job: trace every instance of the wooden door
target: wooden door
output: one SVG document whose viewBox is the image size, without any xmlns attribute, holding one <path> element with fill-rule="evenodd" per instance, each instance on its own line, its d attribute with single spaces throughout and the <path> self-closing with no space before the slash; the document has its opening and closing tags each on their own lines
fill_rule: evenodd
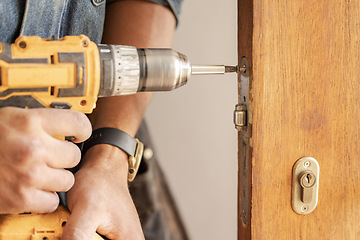
<svg viewBox="0 0 360 240">
<path fill-rule="evenodd" d="M 239 88 L 239 103 L 248 104 L 247 131 L 239 131 L 239 239 L 287 239 L 360 239 L 360 63 L 360 0 L 279 0 L 238 0 L 239 12 L 239 65 L 245 56 L 248 62 L 249 88 L 249 99 L 244 99 Z M 320 165 L 318 204 L 314 211 L 307 215 L 296 214 L 291 206 L 292 190 L 292 169 L 296 161 L 305 156 L 310 156 L 316 159 Z"/>
</svg>

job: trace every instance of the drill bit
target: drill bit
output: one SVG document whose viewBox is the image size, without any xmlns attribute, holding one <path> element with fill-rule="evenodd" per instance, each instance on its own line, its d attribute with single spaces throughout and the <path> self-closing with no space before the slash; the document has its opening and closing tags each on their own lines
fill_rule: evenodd
<svg viewBox="0 0 360 240">
<path fill-rule="evenodd" d="M 192 65 L 191 68 L 191 74 L 194 75 L 213 74 L 223 74 L 228 73 L 241 71 L 238 66 L 234 66 L 216 65 Z"/>
</svg>

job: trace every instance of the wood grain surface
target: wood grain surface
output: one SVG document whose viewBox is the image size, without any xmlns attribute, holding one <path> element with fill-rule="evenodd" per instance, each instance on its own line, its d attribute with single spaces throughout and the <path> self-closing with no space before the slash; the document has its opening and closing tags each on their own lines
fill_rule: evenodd
<svg viewBox="0 0 360 240">
<path fill-rule="evenodd" d="M 252 183 L 251 238 L 242 235 L 240 230 L 239 239 L 342 239 L 360 239 L 360 120 L 360 1 L 350 0 L 345 1 L 331 0 L 326 1 L 312 0 L 252 0 L 253 5 L 252 32 L 252 42 L 242 48 L 252 49 L 247 57 L 251 59 L 252 89 L 252 137 L 250 141 L 253 147 L 252 160 Z M 305 216 L 298 215 L 291 209 L 291 190 L 292 168 L 295 162 L 304 155 L 314 157 L 320 163 L 319 200 L 318 205 L 314 212 Z M 239 10 L 242 3 L 247 1 L 239 0 Z M 241 51 L 239 42 L 239 55 Z"/>
</svg>

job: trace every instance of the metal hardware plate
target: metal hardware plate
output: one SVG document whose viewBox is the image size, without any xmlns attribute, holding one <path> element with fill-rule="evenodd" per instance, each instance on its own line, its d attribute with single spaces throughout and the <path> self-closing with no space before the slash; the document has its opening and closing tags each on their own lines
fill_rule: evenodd
<svg viewBox="0 0 360 240">
<path fill-rule="evenodd" d="M 292 180 L 292 207 L 295 212 L 302 215 L 306 215 L 312 212 L 316 208 L 318 200 L 319 176 L 320 168 L 317 160 L 311 157 L 303 157 L 296 162 L 293 167 Z"/>
<path fill-rule="evenodd" d="M 241 223 L 247 226 L 250 224 L 251 214 L 251 159 L 252 149 L 250 145 L 251 131 L 251 110 L 250 87 L 251 83 L 250 72 L 250 68 L 247 58 L 243 57 L 240 64 L 239 69 L 240 74 L 238 79 L 239 89 L 239 97 L 238 104 L 235 109 L 234 116 L 235 127 L 238 131 L 239 141 L 239 196 L 240 196 L 239 201 L 240 212 L 241 220 L 240 218 Z"/>
</svg>

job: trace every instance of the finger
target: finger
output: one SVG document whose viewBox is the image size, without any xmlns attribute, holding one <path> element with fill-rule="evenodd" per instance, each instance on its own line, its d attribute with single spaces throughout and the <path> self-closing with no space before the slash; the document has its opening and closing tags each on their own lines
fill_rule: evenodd
<svg viewBox="0 0 360 240">
<path fill-rule="evenodd" d="M 74 143 L 49 137 L 47 141 L 46 140 L 47 146 L 48 151 L 44 157 L 48 166 L 54 168 L 60 169 L 61 168 L 71 168 L 76 166 L 80 162 L 81 158 L 81 152 L 79 148 Z M 50 154 L 47 153 L 52 153 Z"/>
<path fill-rule="evenodd" d="M 95 219 L 98 217 L 93 214 L 92 215 L 93 210 L 85 210 L 80 207 L 78 207 L 73 209 L 67 223 L 66 224 L 63 233 L 62 240 L 92 240 L 98 226 L 99 225 Z"/>
<path fill-rule="evenodd" d="M 73 174 L 70 171 L 62 169 L 57 169 L 47 168 L 42 175 L 37 184 L 38 189 L 49 192 L 66 192 L 70 190 L 71 189 L 75 182 L 75 178 Z"/>
<path fill-rule="evenodd" d="M 85 140 L 90 137 L 92 129 L 91 124 L 89 120 L 86 115 L 76 111 L 59 109 L 36 109 L 42 120 L 42 125 L 47 133 L 53 136 L 73 136 L 76 138 L 75 142 L 81 142 Z"/>
<path fill-rule="evenodd" d="M 50 192 L 39 190 L 35 190 L 35 192 L 31 194 L 30 198 L 27 202 L 27 205 L 25 205 L 25 212 L 43 213 L 47 213 L 52 212 L 56 210 L 59 204 L 59 199 L 58 195 L 54 192 Z"/>
</svg>

